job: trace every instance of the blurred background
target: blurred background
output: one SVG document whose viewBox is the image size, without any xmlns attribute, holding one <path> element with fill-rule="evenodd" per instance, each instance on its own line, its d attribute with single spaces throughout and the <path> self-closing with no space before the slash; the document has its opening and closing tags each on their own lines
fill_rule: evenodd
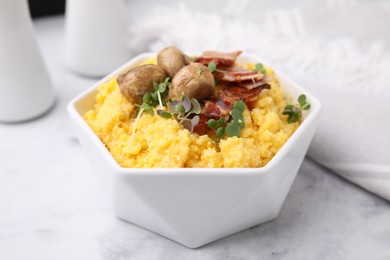
<svg viewBox="0 0 390 260">
<path fill-rule="evenodd" d="M 329 36 L 336 36 L 341 34 L 356 37 L 365 41 L 383 37 L 389 47 L 390 36 L 387 34 L 381 34 L 383 31 L 382 25 L 387 24 L 387 15 L 389 11 L 389 0 L 383 0 L 299 0 L 295 1 L 281 0 L 273 1 L 261 0 L 257 1 L 251 0 L 244 0 L 240 1 L 234 0 L 227 1 L 217 0 L 181 1 L 173 0 L 152 1 L 132 0 L 124 0 L 127 7 L 127 11 L 130 22 L 146 16 L 154 7 L 159 6 L 172 9 L 183 3 L 190 10 L 195 12 L 200 11 L 208 13 L 218 13 L 230 17 L 240 16 L 244 20 L 259 20 L 264 19 L 264 11 L 274 11 L 287 10 L 299 12 L 303 12 L 305 19 L 309 19 L 309 22 L 305 24 L 307 30 L 316 35 L 325 33 Z M 36 18 L 53 15 L 63 14 L 65 11 L 65 0 L 28 0 L 32 17 Z M 363 36 L 362 30 L 367 35 Z"/>
</svg>

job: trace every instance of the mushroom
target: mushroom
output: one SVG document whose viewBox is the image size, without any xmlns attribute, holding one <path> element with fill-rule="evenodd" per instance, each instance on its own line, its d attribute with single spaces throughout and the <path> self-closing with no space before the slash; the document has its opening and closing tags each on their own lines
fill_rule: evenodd
<svg viewBox="0 0 390 260">
<path fill-rule="evenodd" d="M 215 91 L 215 83 L 213 75 L 207 67 L 200 63 L 191 63 L 178 71 L 174 77 L 171 84 L 170 83 L 169 97 L 174 100 L 180 100 L 184 96 L 201 100 L 207 97 L 214 95 Z"/>
<path fill-rule="evenodd" d="M 172 79 L 179 70 L 183 67 L 189 64 L 191 60 L 190 59 L 187 55 L 183 54 L 180 50 L 173 46 L 172 46 L 165 48 L 158 53 L 157 58 L 157 65 L 161 67 L 167 74 L 171 79 Z"/>
<path fill-rule="evenodd" d="M 161 82 L 165 79 L 166 75 L 163 69 L 156 65 L 150 64 L 146 64 L 133 68 L 126 73 L 121 75 L 117 77 L 117 81 L 122 94 L 131 101 L 135 102 L 140 101 L 145 94 L 154 90 L 153 85 L 153 81 Z"/>
</svg>

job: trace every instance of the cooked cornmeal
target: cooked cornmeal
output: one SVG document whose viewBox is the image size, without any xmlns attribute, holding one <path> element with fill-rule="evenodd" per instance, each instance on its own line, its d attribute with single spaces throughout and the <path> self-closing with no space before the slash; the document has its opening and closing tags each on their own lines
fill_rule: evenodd
<svg viewBox="0 0 390 260">
<path fill-rule="evenodd" d="M 142 168 L 183 167 L 263 167 L 269 162 L 299 126 L 298 122 L 288 124 L 286 115 L 281 115 L 287 103 L 283 90 L 279 85 L 276 77 L 271 68 L 267 67 L 267 75 L 271 76 L 270 89 L 266 89 L 261 92 L 259 98 L 254 104 L 250 112 L 247 107 L 243 114 L 245 121 L 245 127 L 241 132 L 240 137 L 224 137 L 220 142 L 216 142 L 207 135 L 200 135 L 191 132 L 186 129 L 174 119 L 166 119 L 159 116 L 145 113 L 138 120 L 134 137 L 132 134 L 135 123 L 135 115 L 136 105 L 131 103 L 122 95 L 115 77 L 100 85 L 96 97 L 96 102 L 92 109 L 84 115 L 84 119 L 106 146 L 119 165 L 123 167 Z M 248 69 L 253 70 L 254 64 L 246 64 Z M 145 63 L 156 64 L 156 58 Z"/>
</svg>

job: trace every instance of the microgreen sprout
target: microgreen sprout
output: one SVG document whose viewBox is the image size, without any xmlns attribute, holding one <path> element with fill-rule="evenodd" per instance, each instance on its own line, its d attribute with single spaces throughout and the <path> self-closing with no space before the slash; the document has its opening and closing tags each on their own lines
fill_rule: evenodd
<svg viewBox="0 0 390 260">
<path fill-rule="evenodd" d="M 263 64 L 259 63 L 257 63 L 256 65 L 255 63 L 255 68 L 254 70 L 258 72 L 260 72 L 265 75 L 266 73 L 266 69 L 265 69 Z"/>
<path fill-rule="evenodd" d="M 235 123 L 232 122 L 228 124 L 226 128 L 226 133 L 227 137 L 234 137 L 232 136 L 240 137 L 240 127 L 235 124 Z"/>
<path fill-rule="evenodd" d="M 223 127 L 219 127 L 216 131 L 216 135 L 218 139 L 220 139 L 224 136 L 225 132 L 225 128 Z"/>
<path fill-rule="evenodd" d="M 157 110 L 157 114 L 163 118 L 171 118 L 172 116 L 169 112 L 162 110 Z"/>
<path fill-rule="evenodd" d="M 215 62 L 213 61 L 211 61 L 208 65 L 208 69 L 212 72 L 216 71 L 217 70 L 217 66 Z"/>
<path fill-rule="evenodd" d="M 231 115 L 233 119 L 233 123 L 238 126 L 239 126 L 240 129 L 243 129 L 245 126 L 245 124 L 243 116 L 241 111 L 235 108 L 230 112 L 230 116 Z"/>
<path fill-rule="evenodd" d="M 307 101 L 307 99 L 305 95 L 303 94 L 298 97 L 298 104 L 287 104 L 282 114 L 284 115 L 288 115 L 287 122 L 289 123 L 298 122 L 302 117 L 302 110 L 306 110 L 310 109 L 310 105 Z"/>
<path fill-rule="evenodd" d="M 243 113 L 246 107 L 245 103 L 242 101 L 238 101 L 233 105 L 235 106 L 232 108 L 237 109 L 242 113 Z"/>
<path fill-rule="evenodd" d="M 171 101 L 167 106 L 169 111 L 165 111 L 161 109 L 157 110 L 158 115 L 164 118 L 171 118 L 173 117 L 188 130 L 192 132 L 194 131 L 194 127 L 199 123 L 200 119 L 198 115 L 202 111 L 199 103 L 196 99 L 192 98 L 191 99 L 185 96 L 184 96 L 181 101 L 175 100 Z"/>
<path fill-rule="evenodd" d="M 132 138 L 134 137 L 136 129 L 137 124 L 140 118 L 144 112 L 146 112 L 152 115 L 154 115 L 154 109 L 158 104 L 162 110 L 163 106 L 163 102 L 166 98 L 168 94 L 169 88 L 169 77 L 166 77 L 163 82 L 159 83 L 153 79 L 152 83 L 154 91 L 155 92 L 149 92 L 145 94 L 144 95 L 142 99 L 142 103 L 141 105 L 137 105 L 137 108 L 135 113 L 136 117 L 133 128 L 132 134 Z M 164 116 L 166 116 L 165 113 Z"/>
<path fill-rule="evenodd" d="M 140 107 L 144 107 L 144 111 L 149 111 L 154 109 L 151 109 L 159 105 L 162 107 L 164 103 L 163 102 L 167 96 L 168 95 L 169 87 L 169 77 L 167 77 L 163 82 L 159 83 L 153 79 L 152 83 L 154 90 L 154 92 L 149 92 L 143 95 L 142 102 L 140 106 Z M 136 115 L 138 115 L 141 110 L 142 109 L 137 109 Z"/>
<path fill-rule="evenodd" d="M 302 110 L 306 110 L 310 109 L 310 105 L 311 104 L 307 103 L 306 99 L 307 99 L 305 95 L 300 95 L 298 98 L 298 102 Z"/>
<path fill-rule="evenodd" d="M 247 107 L 243 101 L 237 101 L 234 105 L 232 110 L 229 116 L 221 117 L 217 120 L 213 119 L 208 120 L 207 124 L 210 129 L 216 129 L 215 133 L 217 138 L 216 142 L 219 142 L 222 137 L 226 134 L 227 137 L 234 137 L 232 136 L 240 137 L 240 131 L 245 127 L 245 123 L 242 112 L 243 113 Z"/>
<path fill-rule="evenodd" d="M 155 91 L 152 93 L 154 93 L 153 97 L 157 96 L 157 100 L 159 105 L 160 105 L 160 109 L 163 109 L 163 104 L 162 100 L 167 96 L 168 92 L 167 90 L 168 88 L 169 82 L 168 84 L 169 79 L 166 78 L 163 83 L 158 84 L 157 81 L 153 80 L 153 86 Z"/>
<path fill-rule="evenodd" d="M 207 123 L 208 127 L 212 129 L 220 128 L 221 127 L 225 125 L 225 117 L 221 117 L 217 120 L 213 119 L 209 119 Z"/>
</svg>

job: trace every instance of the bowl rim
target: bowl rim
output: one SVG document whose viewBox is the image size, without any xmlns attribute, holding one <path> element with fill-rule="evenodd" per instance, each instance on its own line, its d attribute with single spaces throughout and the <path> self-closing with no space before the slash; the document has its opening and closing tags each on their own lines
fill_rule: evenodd
<svg viewBox="0 0 390 260">
<path fill-rule="evenodd" d="M 183 175 L 183 170 L 186 176 L 194 174 L 199 176 L 204 175 L 209 175 L 210 171 L 214 175 L 232 175 L 237 176 L 259 174 L 265 174 L 273 168 L 285 157 L 288 152 L 305 131 L 320 114 L 322 107 L 320 101 L 309 92 L 287 76 L 282 72 L 264 59 L 255 54 L 248 52 L 243 53 L 241 57 L 247 58 L 260 61 L 264 64 L 271 67 L 277 76 L 281 77 L 299 91 L 307 96 L 311 103 L 311 109 L 307 116 L 286 142 L 274 156 L 265 166 L 257 168 L 168 168 L 126 168 L 119 165 L 101 140 L 89 126 L 78 111 L 76 107 L 77 103 L 82 101 L 85 98 L 95 92 L 96 93 L 99 86 L 103 83 L 116 76 L 129 67 L 133 65 L 152 58 L 156 56 L 157 52 L 145 52 L 136 56 L 109 74 L 75 97 L 68 103 L 67 108 L 69 115 L 74 122 L 78 124 L 99 151 L 106 163 L 119 174 L 123 175 L 132 174 L 139 174 L 151 176 L 164 174 L 173 175 Z"/>
</svg>

